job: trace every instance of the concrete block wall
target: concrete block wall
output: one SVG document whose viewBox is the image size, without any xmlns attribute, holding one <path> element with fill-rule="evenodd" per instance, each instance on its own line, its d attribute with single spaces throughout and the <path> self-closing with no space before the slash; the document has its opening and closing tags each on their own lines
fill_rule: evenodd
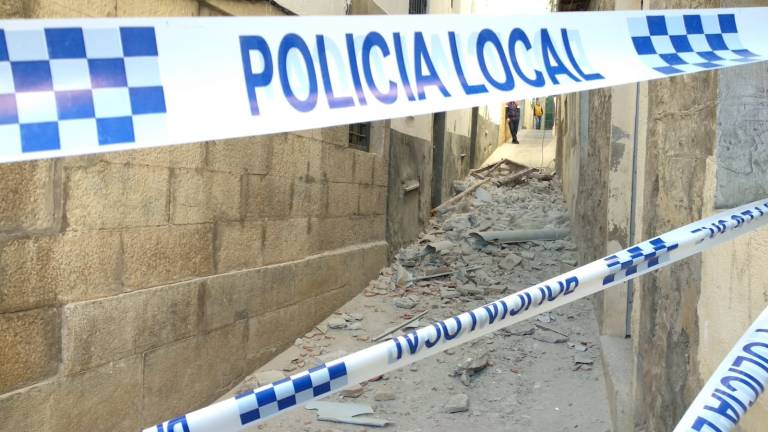
<svg viewBox="0 0 768 432">
<path fill-rule="evenodd" d="M 387 264 L 385 225 L 389 135 L 384 123 L 374 123 L 371 153 L 348 149 L 346 127 L 63 159 L 0 165 L 0 431 L 64 431 L 87 430 L 133 431 L 210 403 L 357 293 Z M 7 17 L 126 16 L 225 14 L 229 2 L 103 0 L 4 2 L 0 10 Z M 240 7 L 253 6 L 252 14 L 261 14 L 260 3 L 238 2 Z"/>
</svg>

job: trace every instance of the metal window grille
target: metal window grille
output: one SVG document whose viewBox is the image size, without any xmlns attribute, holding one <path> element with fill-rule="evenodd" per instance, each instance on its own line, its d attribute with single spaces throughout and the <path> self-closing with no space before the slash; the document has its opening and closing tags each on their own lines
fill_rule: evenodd
<svg viewBox="0 0 768 432">
<path fill-rule="evenodd" d="M 426 14 L 428 5 L 427 0 L 410 0 L 409 5 L 409 14 Z"/>
<path fill-rule="evenodd" d="M 349 146 L 352 148 L 364 151 L 369 151 L 370 143 L 370 123 L 358 123 L 349 125 Z"/>
</svg>

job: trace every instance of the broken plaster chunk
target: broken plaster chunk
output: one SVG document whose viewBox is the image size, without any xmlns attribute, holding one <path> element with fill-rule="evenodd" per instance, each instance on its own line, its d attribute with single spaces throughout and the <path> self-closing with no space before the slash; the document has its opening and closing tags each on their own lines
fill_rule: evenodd
<svg viewBox="0 0 768 432">
<path fill-rule="evenodd" d="M 522 258 L 514 253 L 509 253 L 506 257 L 501 260 L 499 264 L 499 267 L 505 270 L 512 270 L 522 262 Z"/>
<path fill-rule="evenodd" d="M 339 392 L 340 396 L 344 398 L 357 398 L 363 394 L 365 389 L 360 384 L 355 384 Z"/>
<path fill-rule="evenodd" d="M 445 409 L 447 413 L 455 413 L 464 412 L 468 411 L 469 407 L 469 397 L 465 394 L 456 394 L 451 397 L 446 404 Z"/>
<path fill-rule="evenodd" d="M 574 356 L 574 363 L 577 364 L 592 365 L 594 362 L 593 358 L 590 355 L 586 354 L 579 353 Z"/>
<path fill-rule="evenodd" d="M 444 287 L 440 287 L 440 297 L 443 299 L 452 299 L 460 297 L 461 294 L 457 291 L 453 289 Z"/>
<path fill-rule="evenodd" d="M 347 323 L 344 319 L 335 317 L 330 319 L 327 323 L 327 327 L 330 329 L 343 329 L 347 327 Z"/>
<path fill-rule="evenodd" d="M 374 400 L 377 401 L 389 401 L 394 400 L 396 399 L 396 395 L 394 393 L 390 392 L 383 391 L 381 392 L 377 392 L 374 396 Z"/>
<path fill-rule="evenodd" d="M 395 307 L 406 309 L 411 309 L 416 306 L 419 301 L 411 297 L 399 297 L 394 299 L 393 303 Z"/>
<path fill-rule="evenodd" d="M 564 336 L 548 330 L 543 330 L 541 331 L 537 331 L 533 336 L 534 339 L 543 342 L 552 343 L 556 344 L 559 343 L 563 343 L 568 341 L 568 337 Z"/>
</svg>

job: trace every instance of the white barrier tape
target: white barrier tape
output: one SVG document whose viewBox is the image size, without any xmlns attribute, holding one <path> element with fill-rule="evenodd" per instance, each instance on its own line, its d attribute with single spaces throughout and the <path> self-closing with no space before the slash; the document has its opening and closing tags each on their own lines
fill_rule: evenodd
<svg viewBox="0 0 768 432">
<path fill-rule="evenodd" d="M 438 15 L 398 16 L 27 20 L 0 20 L 0 162 L 88 154 L 281 132 L 407 116 L 618 85 L 766 60 L 768 56 L 768 8 L 564 13 L 534 16 L 472 16 Z"/>
<path fill-rule="evenodd" d="M 726 432 L 732 430 L 764 391 L 768 381 L 768 308 L 766 308 L 734 346 L 702 389 L 674 430 L 674 432 Z"/>
<path fill-rule="evenodd" d="M 484 306 L 395 338 L 238 396 L 201 409 L 170 421 L 144 430 L 147 432 L 222 432 L 237 431 L 318 397 L 324 397 L 347 386 L 365 381 L 528 318 L 603 290 L 608 287 L 664 266 L 756 229 L 768 223 L 768 199 L 743 206 L 685 226 L 606 257 Z"/>
</svg>

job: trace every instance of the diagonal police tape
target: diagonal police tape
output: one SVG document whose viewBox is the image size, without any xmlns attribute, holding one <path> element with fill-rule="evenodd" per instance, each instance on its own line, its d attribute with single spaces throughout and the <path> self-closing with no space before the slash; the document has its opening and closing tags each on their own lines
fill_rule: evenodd
<svg viewBox="0 0 768 432">
<path fill-rule="evenodd" d="M 606 87 L 768 60 L 768 8 L 567 13 L 532 16 L 460 16 L 452 15 L 315 17 L 269 17 L 29 20 L 0 20 L 0 163 L 215 140 L 394 118 Z"/>
<path fill-rule="evenodd" d="M 147 429 L 144 432 L 222 432 L 237 431 L 316 398 L 325 397 L 347 386 L 365 381 L 528 318 L 579 299 L 702 251 L 768 224 L 768 199 L 743 206 L 690 224 L 583 266 L 534 286 L 486 305 L 370 347 L 273 383 Z"/>
<path fill-rule="evenodd" d="M 755 403 L 768 384 L 768 307 L 759 316 L 731 350 L 702 389 L 674 430 L 674 432 L 726 432 L 732 430 L 750 407 Z"/>
</svg>

